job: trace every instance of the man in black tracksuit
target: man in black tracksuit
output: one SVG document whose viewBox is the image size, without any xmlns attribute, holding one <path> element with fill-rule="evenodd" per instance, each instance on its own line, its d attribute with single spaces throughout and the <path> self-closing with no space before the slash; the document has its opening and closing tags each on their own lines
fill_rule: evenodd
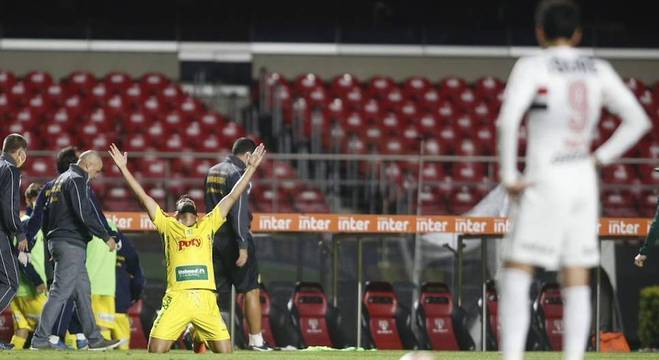
<svg viewBox="0 0 659 360">
<path fill-rule="evenodd" d="M 50 252 L 55 262 L 53 282 L 36 331 L 32 340 L 31 349 L 57 349 L 57 343 L 50 340 L 51 331 L 60 313 L 70 297 L 74 297 L 81 326 L 88 341 L 90 350 L 103 350 L 120 346 L 120 341 L 116 340 L 108 341 L 103 338 L 96 324 L 91 305 L 91 288 L 85 264 L 87 243 L 91 240 L 93 234 L 108 243 L 109 251 L 114 251 L 116 247 L 115 239 L 111 237 L 101 224 L 89 199 L 88 188 L 88 181 L 95 178 L 101 171 L 103 164 L 99 155 L 92 151 L 86 151 L 81 155 L 77 164 L 71 164 L 69 170 L 60 175 L 52 186 L 47 201 L 47 214 L 43 222 L 43 229 Z"/>
<path fill-rule="evenodd" d="M 213 253 L 213 263 L 217 289 L 220 294 L 230 292 L 232 285 L 236 286 L 236 292 L 245 294 L 245 311 L 249 328 L 249 348 L 253 350 L 266 351 L 273 350 L 268 345 L 264 343 L 261 331 L 261 309 L 259 289 L 260 276 L 256 259 L 254 243 L 250 232 L 251 214 L 248 203 L 249 188 L 232 207 L 226 221 L 215 235 Z M 225 196 L 230 192 L 245 170 L 246 154 L 254 151 L 256 144 L 253 140 L 246 138 L 240 138 L 233 144 L 232 153 L 222 162 L 211 167 L 205 181 L 205 201 L 206 209 L 212 209 Z M 226 304 L 221 304 L 220 308 L 228 308 Z"/>
<path fill-rule="evenodd" d="M 15 296 L 18 286 L 18 268 L 17 253 L 11 243 L 15 235 L 18 239 L 18 249 L 27 250 L 27 242 L 21 224 L 19 211 L 20 207 L 20 167 L 25 163 L 27 156 L 27 140 L 19 134 L 10 134 L 3 141 L 2 155 L 0 155 L 0 261 L 2 265 L 0 269 L 0 312 L 4 311 Z M 0 342 L 0 350 L 7 350 L 13 348 L 13 345 Z"/>
</svg>

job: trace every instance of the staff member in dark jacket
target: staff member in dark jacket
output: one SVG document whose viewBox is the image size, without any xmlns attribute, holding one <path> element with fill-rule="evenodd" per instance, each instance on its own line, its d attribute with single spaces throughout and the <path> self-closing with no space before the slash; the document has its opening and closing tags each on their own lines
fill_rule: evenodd
<svg viewBox="0 0 659 360">
<path fill-rule="evenodd" d="M 93 151 L 86 151 L 81 155 L 77 164 L 72 164 L 68 170 L 57 178 L 47 199 L 47 216 L 44 220 L 43 228 L 50 252 L 55 262 L 54 280 L 36 332 L 32 341 L 31 349 L 56 349 L 55 344 L 51 343 L 49 336 L 59 314 L 69 298 L 74 297 L 84 334 L 89 342 L 89 350 L 104 350 L 119 346 L 121 342 L 117 340 L 108 341 L 102 337 L 96 324 L 91 305 L 91 288 L 85 265 L 87 244 L 94 235 L 106 241 L 110 251 L 115 251 L 116 242 L 103 227 L 90 203 L 88 192 L 88 181 L 95 178 L 101 172 L 103 164 L 99 155 Z"/>
<path fill-rule="evenodd" d="M 88 345 L 81 328 L 80 324 L 74 311 L 75 307 L 74 301 L 70 298 L 66 305 L 59 316 L 52 331 L 53 336 L 59 337 L 60 341 L 59 347 L 64 349 L 65 347 L 63 340 L 66 334 L 67 330 L 72 334 L 76 334 L 77 340 L 77 349 L 85 349 Z M 42 227 L 44 216 L 47 217 L 46 201 L 57 178 L 55 178 L 45 184 L 36 201 L 33 211 L 30 218 L 25 226 L 25 233 L 31 250 L 34 245 L 35 236 Z M 68 170 L 71 164 L 75 164 L 78 160 L 80 154 L 77 147 L 69 146 L 62 149 L 57 153 L 56 160 L 56 166 L 58 174 L 62 174 Z M 102 208 L 91 186 L 88 183 L 88 192 L 92 207 L 98 219 L 110 236 L 117 238 L 117 234 L 109 225 L 105 216 L 102 211 Z M 49 254 L 46 262 L 46 274 L 49 286 L 52 282 L 53 278 L 53 271 L 51 262 L 47 260 L 51 257 Z M 118 241 L 118 247 L 121 248 L 121 241 Z M 47 248 L 44 254 L 48 254 Z"/>
<path fill-rule="evenodd" d="M 248 195 L 251 188 L 251 183 L 250 188 L 240 196 L 239 200 L 233 205 L 224 224 L 216 234 L 214 239 L 213 256 L 217 290 L 219 294 L 230 292 L 231 285 L 235 285 L 237 293 L 245 293 L 245 305 L 247 321 L 249 326 L 249 348 L 253 350 L 266 351 L 273 350 L 263 341 L 261 322 L 261 309 L 259 287 L 259 272 L 255 254 L 255 246 L 250 232 L 251 214 L 248 203 Z M 253 152 L 256 148 L 256 144 L 253 140 L 246 138 L 240 138 L 233 144 L 232 153 L 222 162 L 211 167 L 205 181 L 205 201 L 206 209 L 212 209 L 222 198 L 228 194 L 245 171 L 247 154 Z M 228 308 L 225 304 L 221 304 L 220 308 Z"/>
<path fill-rule="evenodd" d="M 116 264 L 116 271 L 115 316 L 116 327 L 114 331 L 117 336 L 112 336 L 118 339 L 127 340 L 124 344 L 120 346 L 120 350 L 128 350 L 130 341 L 131 329 L 128 313 L 129 308 L 138 300 L 142 297 L 142 293 L 144 284 L 144 278 L 138 255 L 131 241 L 122 233 L 118 232 L 118 237 L 123 245 L 117 253 Z"/>
<path fill-rule="evenodd" d="M 655 215 L 650 227 L 649 231 L 643 244 L 639 250 L 639 253 L 635 257 L 634 262 L 637 267 L 643 267 L 646 260 L 649 252 L 653 247 L 659 234 L 659 197 L 657 200 L 657 210 L 655 213 Z M 655 172 L 659 172 L 659 167 L 654 169 Z"/>
<path fill-rule="evenodd" d="M 18 287 L 18 267 L 17 254 L 12 245 L 12 240 L 15 235 L 19 239 L 18 249 L 25 250 L 28 246 L 21 226 L 20 215 L 20 167 L 25 163 L 27 156 L 27 140 L 19 134 L 10 134 L 3 141 L 2 155 L 0 155 L 0 261 L 2 265 L 0 269 L 0 312 L 4 311 L 16 294 Z M 0 350 L 11 349 L 13 345 L 0 342 Z"/>
</svg>

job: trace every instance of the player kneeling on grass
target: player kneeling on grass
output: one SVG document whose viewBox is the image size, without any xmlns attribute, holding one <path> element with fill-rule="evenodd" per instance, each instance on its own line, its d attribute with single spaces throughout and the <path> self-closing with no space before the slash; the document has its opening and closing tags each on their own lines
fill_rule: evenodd
<svg viewBox="0 0 659 360">
<path fill-rule="evenodd" d="M 212 253 L 213 235 L 225 221 L 227 214 L 236 200 L 247 187 L 251 178 L 265 155 L 264 145 L 260 145 L 248 156 L 246 170 L 229 194 L 225 197 L 208 213 L 204 217 L 198 218 L 195 203 L 189 196 L 183 196 L 176 202 L 176 212 L 174 217 L 168 216 L 144 190 L 127 168 L 127 154 L 122 154 L 113 143 L 109 153 L 130 187 L 149 216 L 162 238 L 167 266 L 167 289 L 162 302 L 162 306 L 153 325 L 149 340 L 148 351 L 160 353 L 167 352 L 189 323 L 193 323 L 199 337 L 213 352 L 232 352 L 230 337 L 216 302 Z"/>
<path fill-rule="evenodd" d="M 23 349 L 30 333 L 34 332 L 45 303 L 47 299 L 46 292 L 47 292 L 45 268 L 43 234 L 40 230 L 35 237 L 35 245 L 30 253 L 21 252 L 18 257 L 20 273 L 18 288 L 16 296 L 12 301 L 11 306 L 14 322 L 14 334 L 11 340 L 16 349 Z M 32 183 L 28 187 L 25 193 L 26 204 L 28 205 L 26 214 L 21 220 L 26 222 L 31 214 L 37 197 L 42 187 L 36 183 Z"/>
</svg>

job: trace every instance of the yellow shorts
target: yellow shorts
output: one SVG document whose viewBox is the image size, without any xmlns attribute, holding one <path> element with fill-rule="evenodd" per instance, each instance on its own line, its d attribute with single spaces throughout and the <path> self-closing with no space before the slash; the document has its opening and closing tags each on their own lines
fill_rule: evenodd
<svg viewBox="0 0 659 360">
<path fill-rule="evenodd" d="M 34 332 L 38 323 L 43 308 L 47 300 L 47 296 L 43 293 L 35 296 L 22 296 L 14 298 L 11 303 L 11 310 L 13 314 L 14 326 L 15 329 L 25 329 L 31 332 Z"/>
<path fill-rule="evenodd" d="M 115 320 L 115 299 L 113 296 L 105 295 L 96 295 L 92 294 L 91 301 L 92 299 L 92 309 L 95 316 L 96 322 L 99 327 L 109 329 L 114 329 L 116 325 Z"/>
<path fill-rule="evenodd" d="M 119 347 L 120 350 L 128 350 L 130 341 L 131 333 L 131 322 L 128 314 L 122 313 L 115 313 L 115 321 L 116 325 L 112 331 L 112 338 L 115 339 L 126 340 L 124 344 Z"/>
<path fill-rule="evenodd" d="M 216 302 L 216 297 L 214 291 L 198 289 L 200 290 L 179 290 L 167 291 L 163 297 L 162 306 L 153 325 L 150 336 L 158 339 L 174 341 L 183 333 L 189 323 L 192 323 L 196 330 L 198 338 L 202 341 L 219 341 L 231 339 L 229 333 L 220 314 L 219 308 Z"/>
</svg>

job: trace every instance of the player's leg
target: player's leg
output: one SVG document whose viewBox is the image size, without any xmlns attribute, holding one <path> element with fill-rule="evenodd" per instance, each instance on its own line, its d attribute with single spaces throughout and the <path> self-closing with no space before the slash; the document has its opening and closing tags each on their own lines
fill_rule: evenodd
<svg viewBox="0 0 659 360">
<path fill-rule="evenodd" d="M 153 336 L 150 336 L 148 344 L 148 353 L 164 353 L 169 352 L 175 340 L 170 340 L 160 339 Z"/>
<path fill-rule="evenodd" d="M 154 322 L 150 334 L 148 348 L 148 352 L 161 353 L 168 352 L 173 344 L 183 332 L 192 318 L 193 314 L 196 310 L 193 304 L 189 304 L 189 300 L 187 294 L 187 290 L 169 291 L 165 293 L 162 301 L 162 305 Z"/>
<path fill-rule="evenodd" d="M 523 359 L 527 335 L 530 323 L 529 296 L 529 291 L 533 276 L 534 270 L 534 266 L 511 261 L 504 263 L 504 268 L 501 276 L 499 310 L 499 316 L 501 327 L 501 340 L 500 347 L 506 360 L 519 360 Z"/>
<path fill-rule="evenodd" d="M 116 325 L 113 327 L 112 337 L 123 341 L 123 344 L 118 348 L 121 350 L 129 350 L 131 331 L 130 320 L 128 314 L 124 313 L 115 313 L 115 321 Z"/>
<path fill-rule="evenodd" d="M 218 353 L 228 353 L 232 352 L 232 347 L 228 330 L 220 314 L 219 308 L 216 302 L 215 294 L 209 290 L 199 290 L 192 293 L 193 297 L 190 302 L 195 305 L 195 311 L 192 322 L 195 329 L 195 336 L 202 342 L 208 345 L 211 351 Z"/>
<path fill-rule="evenodd" d="M 563 267 L 561 275 L 562 291 L 564 302 L 564 325 L 563 348 L 566 360 L 582 359 L 590 333 L 592 305 L 591 306 L 590 268 L 599 265 L 599 253 L 597 236 L 598 230 L 597 226 L 599 209 L 598 188 L 588 184 L 596 184 L 596 176 L 594 171 L 584 171 L 584 177 L 590 174 L 590 179 L 585 179 L 582 187 L 574 197 L 579 199 L 570 218 L 566 232 L 561 263 Z"/>
<path fill-rule="evenodd" d="M 253 241 L 249 238 L 248 255 L 248 259 L 246 264 L 242 267 L 234 267 L 232 273 L 233 281 L 237 289 L 237 292 L 245 294 L 245 314 L 249 328 L 249 334 L 248 345 L 251 349 L 258 350 L 272 350 L 265 343 L 262 334 L 262 311 L 260 299 L 260 278 L 255 248 Z"/>
<path fill-rule="evenodd" d="M 560 253 L 558 249 L 561 244 L 556 242 L 560 237 L 561 219 L 556 217 L 557 211 L 560 207 L 560 200 L 556 199 L 556 194 L 551 183 L 539 183 L 525 191 L 517 206 L 513 211 L 513 229 L 503 242 L 503 254 L 504 266 L 500 280 L 500 287 L 499 316 L 501 327 L 500 347 L 506 360 L 519 360 L 523 358 L 530 321 L 530 301 L 529 292 L 535 267 L 554 268 L 558 266 Z"/>
<path fill-rule="evenodd" d="M 14 323 L 14 333 L 11 339 L 10 343 L 13 344 L 15 349 L 23 349 L 29 335 L 29 326 L 27 318 L 24 314 L 23 308 L 25 303 L 25 297 L 15 297 L 10 304 L 11 309 Z"/>
</svg>

